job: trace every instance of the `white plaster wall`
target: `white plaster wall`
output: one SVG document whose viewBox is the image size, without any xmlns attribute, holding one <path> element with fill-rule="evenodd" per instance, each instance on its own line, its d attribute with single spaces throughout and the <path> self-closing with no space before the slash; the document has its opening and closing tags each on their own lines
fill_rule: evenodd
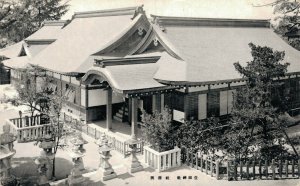
<svg viewBox="0 0 300 186">
<path fill-rule="evenodd" d="M 184 122 L 183 118 L 184 120 L 185 114 L 185 113 L 174 109 L 173 112 L 173 120 L 183 123 Z"/>
<path fill-rule="evenodd" d="M 107 90 L 99 89 L 95 89 L 93 90 L 89 90 L 88 96 L 88 106 L 90 107 L 97 106 L 106 105 L 106 98 Z M 123 99 L 122 95 L 117 94 L 113 93 L 112 96 L 112 103 L 119 103 L 124 102 Z"/>
</svg>

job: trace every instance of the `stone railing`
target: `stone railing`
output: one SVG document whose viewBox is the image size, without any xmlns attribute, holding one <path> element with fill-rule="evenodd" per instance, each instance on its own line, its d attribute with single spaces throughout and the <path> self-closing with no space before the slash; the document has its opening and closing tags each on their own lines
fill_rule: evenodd
<svg viewBox="0 0 300 186">
<path fill-rule="evenodd" d="M 130 154 L 131 151 L 128 144 L 127 145 L 126 139 L 122 138 L 119 136 L 117 136 L 109 132 L 104 132 L 99 130 L 99 129 L 91 127 L 88 125 L 83 125 L 80 130 L 84 133 L 91 137 L 92 137 L 95 139 L 99 139 L 104 133 L 108 140 L 112 145 L 113 149 L 120 153 L 125 157 Z M 141 143 L 137 144 L 137 153 L 143 153 L 143 143 L 141 140 Z"/>
<path fill-rule="evenodd" d="M 41 119 L 40 114 L 36 116 L 31 117 L 15 118 L 6 120 L 7 124 L 9 124 L 12 131 L 17 137 L 17 142 L 21 143 L 35 141 L 43 138 L 44 136 L 48 131 L 52 129 L 52 127 L 50 123 L 49 122 L 47 123 Z"/>
<path fill-rule="evenodd" d="M 176 147 L 172 150 L 167 151 L 163 152 L 158 152 L 154 150 L 147 146 L 144 147 L 144 152 L 145 162 L 148 166 L 155 169 L 159 172 L 167 170 L 173 168 L 181 166 L 181 149 L 177 147 Z"/>
<path fill-rule="evenodd" d="M 80 121 L 67 114 L 64 114 L 64 120 L 66 124 L 70 124 L 76 126 L 78 126 L 77 130 L 79 130 L 91 137 L 95 139 L 99 139 L 104 133 L 108 140 L 112 145 L 113 149 L 120 153 L 125 157 L 130 154 L 131 151 L 128 144 L 126 142 L 127 139 L 121 137 L 113 134 L 113 133 L 106 131 L 98 129 L 99 128 L 92 127 L 87 124 L 80 124 Z M 143 153 L 143 143 L 141 140 L 141 143 L 137 144 L 137 153 Z"/>
</svg>

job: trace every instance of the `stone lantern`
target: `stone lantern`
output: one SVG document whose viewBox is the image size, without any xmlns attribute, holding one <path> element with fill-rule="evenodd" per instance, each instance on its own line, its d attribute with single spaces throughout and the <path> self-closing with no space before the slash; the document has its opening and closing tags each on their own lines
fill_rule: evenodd
<svg viewBox="0 0 300 186">
<path fill-rule="evenodd" d="M 38 168 L 39 175 L 38 182 L 37 180 L 38 185 L 42 185 L 44 186 L 49 185 L 49 180 L 47 175 L 48 171 L 48 168 L 47 168 L 50 163 L 49 161 L 51 160 L 47 157 L 47 155 L 45 151 L 41 151 L 40 156 L 35 160 L 35 164 L 37 164 Z"/>
<path fill-rule="evenodd" d="M 0 181 L 1 185 L 6 186 L 13 186 L 17 184 L 17 180 L 16 179 L 11 173 L 11 160 L 13 156 L 14 156 L 16 152 L 13 148 L 13 143 L 16 139 L 16 137 L 11 133 L 10 132 L 10 126 L 7 124 L 3 126 L 3 134 L 0 135 L 0 168 L 1 166 L 0 173 Z"/>
<path fill-rule="evenodd" d="M 68 178 L 68 184 L 71 186 L 80 186 L 85 180 L 85 179 L 82 175 L 84 168 L 82 157 L 84 157 L 85 150 L 83 147 L 83 145 L 87 143 L 81 136 L 77 136 L 70 140 L 73 146 L 72 151 L 68 154 L 71 156 L 73 165 L 73 169 L 72 169 L 70 174 Z"/>
<path fill-rule="evenodd" d="M 111 157 L 110 151 L 112 150 L 111 144 L 109 144 L 107 139 L 103 134 L 101 141 L 98 141 L 99 149 L 98 149 L 100 156 L 100 163 L 99 172 L 101 176 L 103 181 L 109 180 L 114 178 L 117 177 L 117 176 L 109 162 L 109 158 Z"/>
<path fill-rule="evenodd" d="M 129 146 L 131 149 L 131 159 L 130 159 L 128 171 L 131 173 L 136 173 L 134 172 L 142 171 L 143 169 L 143 168 L 136 155 L 137 148 L 137 144 L 138 144 L 141 142 L 136 139 L 137 138 L 133 138 L 126 141 L 126 142 Z"/>
<path fill-rule="evenodd" d="M 83 148 L 84 143 L 85 144 L 87 144 L 87 141 L 83 139 L 81 135 L 77 136 L 70 140 L 70 141 L 72 144 L 73 145 L 72 152 L 83 154 L 87 151 Z M 81 170 L 81 171 L 85 169 L 84 166 L 82 158 L 80 158 L 77 160 L 80 165 L 79 166 L 79 170 Z"/>
<path fill-rule="evenodd" d="M 47 170 L 46 171 L 47 178 L 50 180 L 55 178 L 52 177 L 53 166 L 53 162 L 54 156 L 53 149 L 55 146 L 55 142 L 50 132 L 48 132 L 41 141 L 39 147 L 42 148 L 44 153 L 42 153 L 40 154 L 46 157 L 44 158 L 48 158 L 48 160 L 46 166 Z"/>
</svg>

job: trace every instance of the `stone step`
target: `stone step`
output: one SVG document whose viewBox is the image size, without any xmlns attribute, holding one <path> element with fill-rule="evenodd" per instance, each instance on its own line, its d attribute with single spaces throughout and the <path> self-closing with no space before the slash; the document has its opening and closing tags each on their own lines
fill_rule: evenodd
<svg viewBox="0 0 300 186">
<path fill-rule="evenodd" d="M 113 116 L 113 119 L 120 122 L 124 122 L 121 120 L 123 119 L 116 116 Z"/>
<path fill-rule="evenodd" d="M 118 112 L 117 112 L 115 116 L 119 117 L 120 118 L 124 117 L 123 116 L 123 114 Z"/>
<path fill-rule="evenodd" d="M 117 113 L 120 113 L 122 115 L 123 114 L 123 110 L 121 108 L 120 111 L 119 109 Z M 125 111 L 125 115 L 128 115 L 128 113 L 129 112 Z"/>
</svg>

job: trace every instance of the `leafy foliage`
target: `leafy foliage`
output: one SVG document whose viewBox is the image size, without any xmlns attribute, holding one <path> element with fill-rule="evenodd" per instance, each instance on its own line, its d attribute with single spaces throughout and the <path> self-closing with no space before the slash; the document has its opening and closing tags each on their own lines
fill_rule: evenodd
<svg viewBox="0 0 300 186">
<path fill-rule="evenodd" d="M 48 20 L 57 20 L 61 18 L 68 10 L 68 6 L 66 3 L 62 3 L 62 0 L 0 0 L 0 37 L 1 39 L 0 44 L 0 48 L 1 48 L 8 44 L 17 42 L 27 37 L 40 28 L 43 21 Z"/>
<path fill-rule="evenodd" d="M 176 144 L 177 139 L 176 141 L 175 128 L 173 124 L 172 126 L 172 117 L 171 113 L 169 109 L 165 107 L 161 112 L 156 111 L 152 114 L 149 114 L 144 111 L 143 110 L 142 120 L 144 127 L 142 128 L 142 132 L 144 140 L 155 150 L 160 152 L 169 150 L 173 149 Z"/>
<path fill-rule="evenodd" d="M 200 151 L 206 153 L 206 154 L 210 153 L 214 153 L 218 150 L 222 149 L 223 143 L 222 137 L 224 129 L 224 125 L 220 123 L 218 118 L 212 117 L 206 120 L 200 121 L 187 121 L 183 123 L 180 127 L 178 131 L 178 138 L 179 144 L 181 147 L 185 147 L 191 152 L 196 152 Z"/>
<path fill-rule="evenodd" d="M 283 36 L 288 33 L 292 33 L 297 34 L 300 28 L 300 20 L 299 15 L 300 5 L 300 1 L 298 0 L 275 0 L 275 1 L 269 4 L 263 5 L 261 6 L 270 6 L 274 7 L 274 12 L 272 12 L 276 15 L 273 20 L 273 24 L 272 25 L 276 32 L 281 35 Z M 292 46 L 297 49 L 300 50 L 300 38 L 298 37 L 295 38 L 291 38 L 287 40 L 286 38 L 282 38 L 284 39 Z"/>
<path fill-rule="evenodd" d="M 241 156 L 247 157 L 248 154 L 263 148 L 271 147 L 274 145 L 279 143 L 284 136 L 283 130 L 286 126 L 284 121 L 280 117 L 283 113 L 285 109 L 285 97 L 277 92 L 281 84 L 278 78 L 283 77 L 287 71 L 288 63 L 281 64 L 284 58 L 284 52 L 273 51 L 271 48 L 258 46 L 250 43 L 251 53 L 253 57 L 252 61 L 248 62 L 246 67 L 242 67 L 239 63 L 235 63 L 234 65 L 236 69 L 243 77 L 247 79 L 246 85 L 238 91 L 235 100 L 232 113 L 232 118 L 230 122 L 230 127 L 225 134 L 226 138 L 226 147 L 229 154 L 231 154 L 237 158 L 241 158 Z M 277 104 L 274 104 L 274 97 L 276 98 Z"/>
<path fill-rule="evenodd" d="M 19 71 L 21 74 L 21 79 L 14 84 L 15 87 L 18 93 L 18 97 L 15 101 L 20 105 L 24 105 L 29 107 L 31 114 L 31 116 L 33 116 L 35 112 L 41 112 L 40 101 L 43 97 L 43 95 L 41 92 L 37 92 L 37 88 L 35 71 L 31 68 L 27 67 L 29 68 L 19 69 Z"/>
</svg>

